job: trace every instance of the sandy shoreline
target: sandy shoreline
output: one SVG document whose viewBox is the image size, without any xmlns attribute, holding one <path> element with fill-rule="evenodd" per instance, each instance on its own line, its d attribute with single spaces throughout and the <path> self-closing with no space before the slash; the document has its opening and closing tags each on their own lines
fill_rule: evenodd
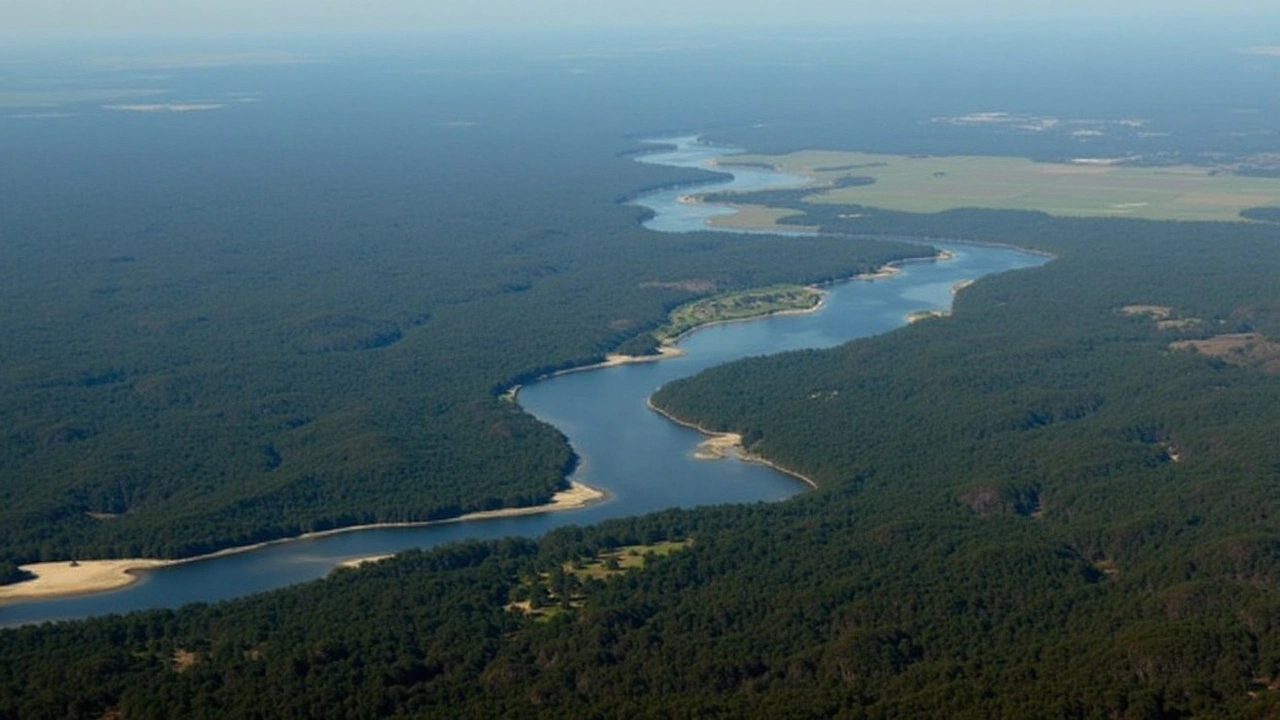
<svg viewBox="0 0 1280 720">
<path fill-rule="evenodd" d="M 340 568 L 354 569 L 366 564 L 379 562 L 389 558 L 394 557 L 394 554 L 379 554 L 371 556 L 348 559 L 338 563 L 335 569 Z"/>
<path fill-rule="evenodd" d="M 651 399 L 646 401 L 648 408 L 670 421 L 683 427 L 695 430 L 708 437 L 698 445 L 694 453 L 695 458 L 704 460 L 721 459 L 732 455 L 743 461 L 763 465 L 794 478 L 817 490 L 818 485 L 815 481 L 799 472 L 781 465 L 762 456 L 748 452 L 741 444 L 741 435 L 737 433 L 723 433 L 710 431 L 696 424 L 677 417 L 655 406 Z"/>
<path fill-rule="evenodd" d="M 546 377 L 554 377 L 574 373 L 613 367 L 630 364 L 652 362 L 682 356 L 686 354 L 684 350 L 664 344 L 658 348 L 658 353 L 654 355 L 627 355 L 614 353 L 608 354 L 603 362 L 561 370 Z"/>
<path fill-rule="evenodd" d="M 528 515 L 577 509 L 607 498 L 605 491 L 571 480 L 570 487 L 555 494 L 550 502 L 546 504 L 475 512 L 441 520 L 414 522 L 369 524 L 339 528 L 227 549 L 195 557 L 172 560 L 142 558 L 45 562 L 21 566 L 37 576 L 33 579 L 14 584 L 0 586 L 0 606 L 8 602 L 38 600 L 98 593 L 123 588 L 139 580 L 138 572 L 165 567 L 209 560 L 219 557 L 248 552 L 272 545 L 371 529 L 421 527 L 443 524 Z M 354 561 L 349 560 L 339 565 L 369 561 L 374 558 L 361 558 Z"/>
<path fill-rule="evenodd" d="M 148 559 L 118 559 L 114 560 L 92 560 L 73 563 L 68 561 L 37 563 L 23 566 L 23 569 L 36 574 L 34 579 L 14 584 L 0 586 L 0 603 L 7 601 L 44 599 L 98 592 L 124 587 L 138 580 L 135 571 L 173 565 L 174 561 Z"/>
<path fill-rule="evenodd" d="M 533 382 L 568 374 L 638 363 L 653 362 L 685 355 L 685 351 L 665 343 L 659 346 L 657 354 L 636 356 L 613 353 L 607 354 L 604 361 L 593 364 L 573 367 L 558 371 L 536 378 Z M 518 384 L 510 387 L 500 397 L 512 402 L 518 402 L 519 393 L 523 386 Z"/>
</svg>

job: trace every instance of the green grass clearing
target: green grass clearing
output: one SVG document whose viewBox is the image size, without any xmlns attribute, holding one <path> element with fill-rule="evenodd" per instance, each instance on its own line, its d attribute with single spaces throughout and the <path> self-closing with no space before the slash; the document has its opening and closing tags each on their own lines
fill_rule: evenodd
<svg viewBox="0 0 1280 720">
<path fill-rule="evenodd" d="M 692 546 L 692 538 L 678 541 L 664 541 L 651 544 L 624 546 L 600 553 L 593 557 L 564 563 L 561 567 L 525 581 L 513 592 L 511 600 L 506 607 L 510 611 L 520 612 L 540 622 L 546 622 L 564 611 L 581 606 L 584 602 L 583 583 L 592 580 L 601 581 L 634 569 L 643 569 L 649 558 L 666 556 Z"/>
<path fill-rule="evenodd" d="M 875 177 L 875 184 L 819 191 L 807 198 L 808 202 L 864 205 L 911 212 L 936 212 L 963 207 L 1034 210 L 1062 216 L 1128 217 L 1161 220 L 1240 220 L 1240 209 L 1280 204 L 1280 179 L 1247 177 L 1198 166 L 1128 167 L 1091 162 L 1041 163 L 1019 158 L 975 156 L 923 157 L 828 151 L 803 151 L 781 156 L 747 155 L 734 157 L 734 163 L 770 163 L 785 172 L 810 175 L 820 182 L 829 183 L 850 175 Z"/>
<path fill-rule="evenodd" d="M 665 541 L 653 544 L 626 546 L 601 554 L 595 559 L 583 562 L 565 564 L 564 568 L 565 572 L 581 578 L 603 579 L 633 569 L 643 569 L 647 556 L 663 557 L 688 547 L 692 544 L 691 538 L 679 541 Z"/>
</svg>

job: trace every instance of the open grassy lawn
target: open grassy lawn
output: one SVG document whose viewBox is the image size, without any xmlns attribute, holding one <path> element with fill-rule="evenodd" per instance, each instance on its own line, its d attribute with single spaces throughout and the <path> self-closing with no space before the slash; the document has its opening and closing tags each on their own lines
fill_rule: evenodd
<svg viewBox="0 0 1280 720">
<path fill-rule="evenodd" d="M 1280 179 L 1245 177 L 1193 166 L 1151 167 L 1123 167 L 1090 162 L 1040 163 L 1018 158 L 972 156 L 918 157 L 827 151 L 803 151 L 784 156 L 738 155 L 734 162 L 772 164 L 784 171 L 811 175 L 821 182 L 832 182 L 845 176 L 871 176 L 875 184 L 835 189 L 817 193 L 808 200 L 819 203 L 858 204 L 913 212 L 933 212 L 962 207 L 1035 210 L 1066 216 L 1118 216 L 1153 219 L 1196 220 L 1239 220 L 1240 209 L 1280 204 Z"/>
<path fill-rule="evenodd" d="M 601 553 L 599 557 L 575 564 L 571 563 L 565 565 L 564 571 L 577 576 L 603 579 L 633 568 L 643 568 L 648 555 L 661 557 L 689 547 L 693 543 L 691 539 L 676 541 L 662 541 L 653 544 L 643 545 L 623 546 L 607 552 Z"/>
</svg>

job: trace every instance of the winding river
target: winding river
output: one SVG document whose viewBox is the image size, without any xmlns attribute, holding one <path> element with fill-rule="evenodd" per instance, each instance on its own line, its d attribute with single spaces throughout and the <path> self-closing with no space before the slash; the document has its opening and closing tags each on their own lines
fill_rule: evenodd
<svg viewBox="0 0 1280 720">
<path fill-rule="evenodd" d="M 738 358 L 795 349 L 828 347 L 902 326 L 908 313 L 949 307 L 953 283 L 1003 271 L 1042 264 L 1046 258 L 1005 248 L 946 245 L 955 258 L 942 262 L 909 264 L 895 278 L 841 283 L 831 287 L 824 307 L 818 312 L 712 326 L 691 334 L 680 343 L 687 355 L 658 362 L 633 364 L 552 377 L 523 388 L 518 399 L 527 411 L 564 431 L 583 460 L 574 479 L 609 491 L 610 499 L 578 510 L 405 528 L 378 528 L 268 545 L 257 550 L 144 572 L 138 582 L 119 590 L 94 595 L 27 602 L 0 607 L 0 627 L 228 599 L 323 577 L 341 561 L 461 540 L 540 535 L 557 526 L 590 523 L 674 507 L 781 500 L 803 490 L 802 483 L 767 467 L 732 459 L 709 461 L 691 457 L 700 435 L 670 422 L 646 408 L 646 399 L 662 384 Z M 656 212 L 646 226 L 656 231 L 677 232 L 706 229 L 707 218 L 733 211 L 723 207 L 679 202 L 686 189 L 656 191 L 634 201 Z M 683 167 L 697 167 L 738 150 L 700 143 L 695 136 L 660 140 L 663 149 L 636 158 L 641 162 Z M 795 187 L 806 180 L 757 168 L 725 168 L 734 179 L 701 186 L 699 192 Z"/>
</svg>

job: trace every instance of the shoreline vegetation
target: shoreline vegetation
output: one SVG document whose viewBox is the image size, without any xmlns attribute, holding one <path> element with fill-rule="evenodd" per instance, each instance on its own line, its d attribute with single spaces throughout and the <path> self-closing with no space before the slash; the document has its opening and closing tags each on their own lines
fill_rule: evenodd
<svg viewBox="0 0 1280 720">
<path fill-rule="evenodd" d="M 56 561 L 22 565 L 21 569 L 35 575 L 31 579 L 0 586 L 0 607 L 8 603 L 44 600 L 100 593 L 125 588 L 141 579 L 139 573 L 160 568 L 203 561 L 257 550 L 268 546 L 357 531 L 388 528 L 418 527 L 578 509 L 609 498 L 606 491 L 571 480 L 568 489 L 557 492 L 549 503 L 468 513 L 452 518 L 430 521 L 355 525 L 224 549 L 213 553 L 173 560 L 146 558 Z M 693 302 L 676 310 L 695 308 L 712 301 L 720 302 L 760 294 L 794 293 L 793 301 L 811 303 L 803 306 L 790 306 L 777 302 L 764 302 L 754 305 L 754 313 L 723 317 L 711 316 L 681 329 L 677 334 L 661 337 L 658 354 L 648 355 L 608 354 L 603 362 L 561 370 L 545 377 L 551 377 L 636 363 L 653 362 L 686 355 L 675 344 L 700 329 L 726 323 L 748 321 L 779 315 L 815 312 L 824 307 L 826 292 L 817 286 L 796 285 L 739 291 Z M 797 479 L 816 489 L 817 485 L 812 479 L 761 456 L 749 452 L 741 445 L 741 435 L 734 433 L 714 433 L 666 413 L 649 402 L 648 406 L 674 423 L 697 430 L 709 436 L 694 454 L 698 459 L 715 459 L 732 455 L 744 461 L 766 466 Z M 934 256 L 893 261 L 874 271 L 853 276 L 849 281 L 864 281 L 892 278 L 902 272 L 898 265 L 951 259 L 955 255 L 940 249 Z M 344 560 L 336 566 L 349 568 L 383 559 L 385 555 Z M 521 386 L 515 384 L 502 397 L 515 402 Z"/>
<path fill-rule="evenodd" d="M 759 305 L 754 311 L 728 317 L 713 316 L 682 326 L 677 333 L 672 323 L 655 330 L 654 335 L 659 344 L 656 353 L 647 355 L 607 354 L 604 361 L 559 370 L 536 378 L 533 383 L 564 375 L 638 363 L 654 362 L 683 356 L 687 353 L 676 345 L 694 332 L 718 325 L 756 320 L 768 317 L 816 312 L 824 307 L 826 292 L 820 285 L 781 285 L 768 288 L 742 290 L 695 300 L 672 311 L 672 317 L 683 310 L 696 308 L 714 302 L 723 302 L 732 298 L 763 294 L 771 291 L 794 293 L 797 298 L 804 298 L 805 305 L 788 306 L 781 304 Z M 872 272 L 860 274 L 837 282 L 890 278 L 900 272 L 896 266 L 900 263 L 949 259 L 952 255 L 946 251 L 940 251 L 935 255 L 924 258 L 909 258 L 888 264 Z M 523 384 L 515 384 L 503 391 L 499 397 L 510 402 L 516 402 Z"/>
<path fill-rule="evenodd" d="M 195 557 L 172 560 L 142 558 L 46 562 L 24 565 L 22 569 L 35 575 L 32 579 L 0 587 L 0 607 L 11 602 L 44 600 L 92 594 L 125 588 L 141 579 L 139 572 L 215 559 L 220 557 L 254 551 L 268 546 L 366 530 L 417 527 L 574 510 L 609 498 L 607 491 L 571 480 L 568 488 L 557 492 L 549 503 L 474 512 L 447 519 L 420 522 L 378 523 L 343 527 L 227 549 Z M 391 556 L 380 555 L 343 561 L 336 567 L 352 567 Z"/>
<path fill-rule="evenodd" d="M 671 311 L 668 324 L 653 332 L 654 336 L 665 349 L 697 330 L 724 323 L 759 319 L 770 316 L 814 312 L 821 308 L 825 300 L 826 292 L 817 286 L 778 285 L 721 294 L 686 303 Z"/>
<path fill-rule="evenodd" d="M 793 469 L 781 465 L 761 455 L 750 452 L 743 446 L 741 433 L 711 431 L 697 424 L 678 417 L 654 405 L 651 399 L 645 402 L 648 408 L 677 425 L 694 430 L 707 437 L 696 446 L 693 457 L 700 460 L 718 460 L 733 456 L 742 461 L 765 466 L 801 481 L 813 489 L 819 488 L 816 481 Z"/>
<path fill-rule="evenodd" d="M 628 364 L 654 362 L 683 356 L 687 353 L 676 345 L 692 334 L 703 329 L 728 323 L 752 321 L 769 317 L 817 312 L 824 307 L 827 292 L 821 284 L 776 286 L 771 289 L 803 290 L 807 296 L 816 297 L 816 301 L 809 305 L 793 307 L 761 308 L 755 313 L 731 317 L 709 318 L 683 328 L 678 334 L 669 335 L 664 332 L 670 325 L 655 330 L 659 345 L 657 353 L 649 355 L 629 355 L 618 353 L 607 354 L 604 361 L 559 370 L 537 378 L 536 382 L 568 374 L 596 370 Z M 953 259 L 954 253 L 940 248 L 935 254 L 925 257 L 911 257 L 887 263 L 874 271 L 827 283 L 831 285 L 841 282 L 878 280 L 892 278 L 902 272 L 899 266 L 910 263 L 943 261 Z M 683 308 L 733 297 L 764 293 L 771 288 L 756 288 L 709 297 L 694 301 L 673 311 L 673 315 Z M 503 399 L 515 402 L 523 385 L 517 383 L 500 394 Z M 965 288 L 974 281 L 959 281 L 953 291 L 957 292 L 961 282 Z"/>
<path fill-rule="evenodd" d="M 651 398 L 645 401 L 648 408 L 677 425 L 695 430 L 707 437 L 695 447 L 692 458 L 700 460 L 718 460 L 733 456 L 743 461 L 765 466 L 796 479 L 815 489 L 820 488 L 813 479 L 791 468 L 781 465 L 765 456 L 750 452 L 743 446 L 741 433 L 711 431 L 697 424 L 678 417 L 654 405 Z M 903 272 L 899 266 L 908 263 L 951 260 L 955 257 L 954 253 L 940 248 L 933 256 L 919 258 L 908 258 L 887 264 L 873 272 L 860 274 L 849 279 L 853 281 L 864 281 L 893 278 Z M 818 311 L 825 301 L 825 291 L 822 300 L 813 307 L 770 312 L 755 316 L 713 321 L 695 326 L 664 342 L 675 342 L 691 333 L 708 326 L 722 323 L 756 319 L 779 314 L 793 314 Z M 974 280 L 961 280 L 952 285 L 952 295 L 973 284 Z M 916 312 L 908 316 L 908 324 L 920 318 L 912 319 Z M 808 289 L 818 291 L 816 287 L 809 285 Z M 922 311 L 926 313 L 934 313 L 940 311 Z"/>
<path fill-rule="evenodd" d="M 925 310 L 910 312 L 905 317 L 907 324 L 914 324 L 920 321 L 933 318 L 942 318 L 949 317 L 951 313 L 950 309 L 929 309 Z M 951 285 L 951 295 L 954 297 L 966 288 L 973 284 L 974 280 L 967 279 L 957 281 Z"/>
</svg>

